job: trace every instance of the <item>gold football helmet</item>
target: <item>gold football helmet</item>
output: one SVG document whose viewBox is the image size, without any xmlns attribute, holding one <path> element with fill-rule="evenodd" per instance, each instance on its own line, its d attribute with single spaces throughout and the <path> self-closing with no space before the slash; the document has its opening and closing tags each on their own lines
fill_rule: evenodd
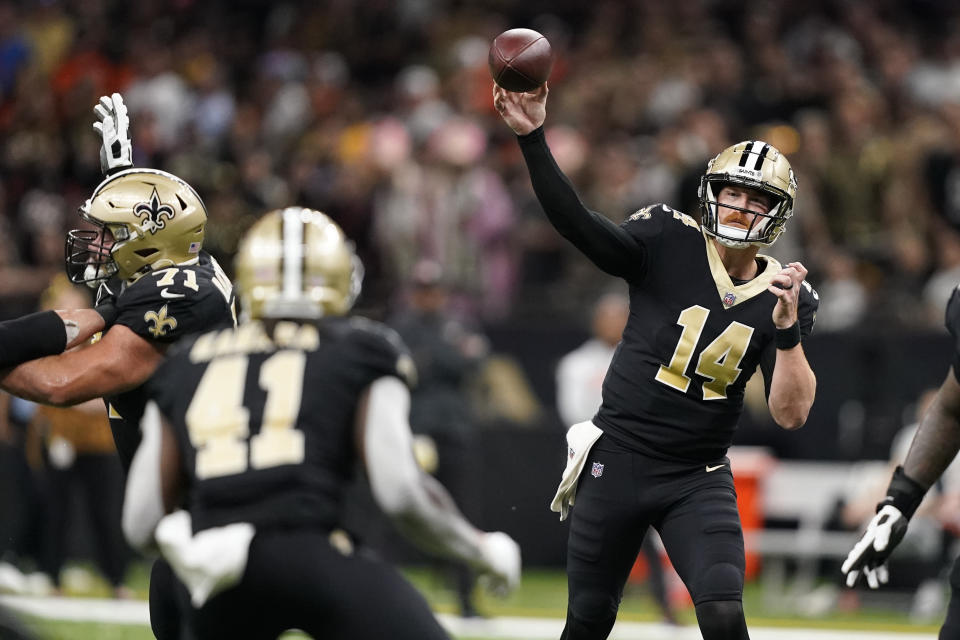
<svg viewBox="0 0 960 640">
<path fill-rule="evenodd" d="M 119 172 L 103 181 L 79 210 L 80 216 L 97 228 L 72 230 L 68 234 L 66 244 L 66 268 L 71 281 L 87 283 L 91 286 L 116 274 L 123 280 L 134 281 L 146 272 L 196 261 L 202 245 L 207 214 L 202 200 L 190 185 L 173 175 L 157 169 L 134 168 Z"/>
<path fill-rule="evenodd" d="M 241 240 L 235 262 L 236 282 L 244 308 L 244 316 L 251 318 L 292 318 L 307 319 L 347 314 L 360 292 L 364 267 L 355 252 L 354 247 L 337 224 L 320 211 L 299 207 L 289 207 L 267 213 L 250 228 Z"/>
<path fill-rule="evenodd" d="M 797 189 L 797 182 L 789 161 L 773 146 L 762 141 L 744 141 L 724 149 L 708 163 L 707 170 L 701 180 L 699 194 L 702 217 L 702 226 L 705 232 L 713 236 L 722 244 L 735 248 L 744 248 L 751 245 L 771 245 L 783 231 L 787 220 L 792 215 Z M 763 214 L 741 209 L 755 215 L 753 223 L 747 230 L 721 224 L 719 220 L 717 198 L 723 185 L 731 183 L 759 190 L 773 196 L 773 202 L 768 212 Z"/>
</svg>

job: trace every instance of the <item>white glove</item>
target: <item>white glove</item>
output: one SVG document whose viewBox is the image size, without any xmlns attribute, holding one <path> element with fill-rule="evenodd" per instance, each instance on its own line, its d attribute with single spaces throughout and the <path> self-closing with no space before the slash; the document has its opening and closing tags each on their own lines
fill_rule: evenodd
<svg viewBox="0 0 960 640">
<path fill-rule="evenodd" d="M 847 587 L 853 587 L 862 573 L 870 588 L 875 589 L 888 582 L 889 574 L 886 562 L 893 550 L 906 534 L 908 522 L 900 510 L 889 504 L 881 508 L 871 521 L 863 535 L 850 552 L 840 569 L 846 576 Z"/>
<path fill-rule="evenodd" d="M 100 162 L 102 171 L 105 176 L 133 166 L 132 153 L 132 145 L 129 132 L 129 120 L 126 107 L 120 94 L 114 93 L 110 96 L 102 96 L 94 109 L 98 121 L 93 123 L 93 128 L 101 137 Z"/>
<path fill-rule="evenodd" d="M 521 570 L 521 555 L 519 546 L 508 534 L 501 532 L 484 533 L 480 543 L 481 558 L 479 564 L 481 569 L 486 575 L 482 577 L 487 588 L 495 594 L 503 596 L 511 592 L 519 585 Z"/>
</svg>

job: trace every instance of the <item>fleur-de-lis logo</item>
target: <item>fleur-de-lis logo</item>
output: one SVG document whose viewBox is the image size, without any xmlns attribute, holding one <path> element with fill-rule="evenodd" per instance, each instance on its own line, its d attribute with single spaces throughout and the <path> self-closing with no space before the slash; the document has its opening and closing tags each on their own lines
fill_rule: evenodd
<svg viewBox="0 0 960 640">
<path fill-rule="evenodd" d="M 175 210 L 169 205 L 161 203 L 156 188 L 154 187 L 149 201 L 138 203 L 134 208 L 134 212 L 138 217 L 142 218 L 141 226 L 144 230 L 154 234 L 159 230 L 165 228 L 165 222 L 164 218 L 171 220 L 175 217 Z"/>
<path fill-rule="evenodd" d="M 158 312 L 154 311 L 149 311 L 144 314 L 144 321 L 152 325 L 148 329 L 152 336 L 159 338 L 166 335 L 168 331 L 176 328 L 178 323 L 174 317 L 167 317 L 168 309 L 166 304 Z"/>
</svg>

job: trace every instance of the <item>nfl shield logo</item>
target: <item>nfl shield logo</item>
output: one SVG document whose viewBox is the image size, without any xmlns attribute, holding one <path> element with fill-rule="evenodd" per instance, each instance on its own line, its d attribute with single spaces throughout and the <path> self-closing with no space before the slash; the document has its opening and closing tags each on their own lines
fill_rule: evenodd
<svg viewBox="0 0 960 640">
<path fill-rule="evenodd" d="M 594 462 L 592 465 L 591 475 L 596 478 L 598 478 L 603 474 L 604 465 L 600 463 Z"/>
<path fill-rule="evenodd" d="M 724 305 L 728 307 L 732 306 L 736 300 L 736 296 L 732 292 L 726 294 L 723 299 Z"/>
</svg>

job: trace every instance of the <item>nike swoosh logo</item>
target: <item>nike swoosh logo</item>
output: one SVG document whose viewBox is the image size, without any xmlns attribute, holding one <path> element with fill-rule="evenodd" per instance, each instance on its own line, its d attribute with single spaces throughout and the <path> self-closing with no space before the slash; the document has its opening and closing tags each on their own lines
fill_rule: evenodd
<svg viewBox="0 0 960 640">
<path fill-rule="evenodd" d="M 705 469 L 707 473 L 709 473 L 717 470 L 724 466 L 727 466 L 724 464 L 719 464 L 721 465 L 712 466 L 706 465 Z"/>
<path fill-rule="evenodd" d="M 167 288 L 161 290 L 161 296 L 166 299 L 176 299 L 185 297 L 185 294 L 179 294 L 170 292 Z"/>
</svg>

